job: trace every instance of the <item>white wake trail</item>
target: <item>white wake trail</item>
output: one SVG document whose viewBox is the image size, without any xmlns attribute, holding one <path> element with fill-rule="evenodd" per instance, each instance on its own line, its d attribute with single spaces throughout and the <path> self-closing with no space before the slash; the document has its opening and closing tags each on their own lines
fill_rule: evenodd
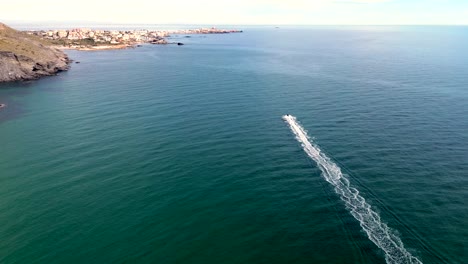
<svg viewBox="0 0 468 264">
<path fill-rule="evenodd" d="M 333 186 L 335 191 L 344 202 L 347 208 L 355 219 L 359 221 L 360 225 L 367 235 L 369 239 L 385 252 L 386 262 L 390 264 L 400 264 L 404 263 L 413 264 L 422 262 L 407 251 L 399 237 L 392 233 L 388 226 L 381 221 L 379 214 L 375 212 L 362 196 L 356 188 L 350 186 L 349 181 L 338 166 L 323 153 L 317 145 L 311 143 L 307 133 L 297 121 L 295 117 L 290 115 L 285 115 L 283 117 L 309 157 L 314 160 L 322 172 L 322 176 Z"/>
</svg>

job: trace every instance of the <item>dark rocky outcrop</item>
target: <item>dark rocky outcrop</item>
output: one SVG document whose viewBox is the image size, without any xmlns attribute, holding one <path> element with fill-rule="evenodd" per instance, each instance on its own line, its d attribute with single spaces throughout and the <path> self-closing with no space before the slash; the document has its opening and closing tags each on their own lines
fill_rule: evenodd
<svg viewBox="0 0 468 264">
<path fill-rule="evenodd" d="M 34 36 L 29 35 L 25 33 L 17 31 L 1 23 L 0 24 L 0 82 L 16 81 L 37 79 L 43 76 L 49 76 L 68 69 L 70 61 L 67 55 L 60 50 L 51 47 L 49 43 Z"/>
</svg>

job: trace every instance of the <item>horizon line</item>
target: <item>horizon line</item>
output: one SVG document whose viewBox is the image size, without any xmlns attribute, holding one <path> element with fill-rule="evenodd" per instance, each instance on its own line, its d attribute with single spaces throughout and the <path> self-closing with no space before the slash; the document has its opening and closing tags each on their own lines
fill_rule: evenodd
<svg viewBox="0 0 468 264">
<path fill-rule="evenodd" d="M 37 26 L 44 25 L 50 23 L 82 24 L 109 25 L 163 25 L 167 26 L 172 25 L 176 26 L 199 25 L 203 25 L 205 26 L 210 25 L 214 26 L 219 25 L 242 26 L 468 26 L 468 24 L 426 24 L 422 23 L 418 24 L 359 24 L 293 24 L 281 23 L 275 24 L 271 23 L 265 24 L 248 24 L 226 23 L 153 23 L 155 22 L 149 23 L 136 22 L 134 23 L 110 22 L 88 21 L 60 21 L 56 20 L 44 21 L 22 21 L 6 20 L 6 22 L 0 21 L 0 23 L 9 24 L 25 25 L 38 24 Z"/>
</svg>

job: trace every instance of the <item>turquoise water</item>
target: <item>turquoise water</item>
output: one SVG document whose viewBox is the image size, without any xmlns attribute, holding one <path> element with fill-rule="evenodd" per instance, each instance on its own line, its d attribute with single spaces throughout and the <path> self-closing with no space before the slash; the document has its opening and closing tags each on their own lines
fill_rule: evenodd
<svg viewBox="0 0 468 264">
<path fill-rule="evenodd" d="M 81 62 L 58 76 L 26 83 L 0 85 L 0 103 L 8 104 L 0 113 L 0 263 L 391 263 L 381 244 L 373 242 L 366 230 L 330 179 L 322 166 L 310 158 L 282 118 L 284 114 L 293 114 L 317 148 L 337 166 L 351 185 L 391 231 L 390 236 L 401 241 L 406 252 L 422 263 L 468 263 L 468 29 L 464 27 L 359 27 L 267 28 L 250 28 L 241 34 L 177 37 L 188 45 L 182 46 L 145 46 L 135 49 L 92 52 L 68 51 L 70 57 Z M 395 263 L 410 263 L 401 258 Z"/>
</svg>

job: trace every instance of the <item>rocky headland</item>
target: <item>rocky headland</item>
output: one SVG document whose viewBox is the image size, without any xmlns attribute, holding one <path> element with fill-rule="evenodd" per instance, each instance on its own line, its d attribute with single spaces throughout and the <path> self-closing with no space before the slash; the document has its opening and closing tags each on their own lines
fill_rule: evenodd
<svg viewBox="0 0 468 264">
<path fill-rule="evenodd" d="M 68 69 L 70 61 L 67 55 L 60 50 L 52 46 L 50 42 L 29 34 L 12 29 L 4 24 L 0 23 L 0 82 L 19 81 L 38 79 L 43 76 L 49 76 Z"/>
</svg>

